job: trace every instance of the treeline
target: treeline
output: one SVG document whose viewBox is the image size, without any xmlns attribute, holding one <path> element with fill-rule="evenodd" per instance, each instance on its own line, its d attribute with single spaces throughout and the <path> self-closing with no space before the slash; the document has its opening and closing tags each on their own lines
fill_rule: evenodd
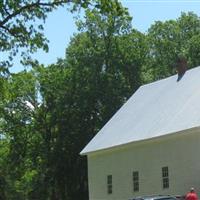
<svg viewBox="0 0 200 200">
<path fill-rule="evenodd" d="M 127 11 L 120 15 L 115 15 L 109 12 L 100 13 L 95 9 L 87 9 L 84 19 L 77 21 L 79 32 L 72 39 L 66 50 L 66 57 L 47 67 L 35 64 L 32 70 L 10 75 L 4 80 L 0 105 L 0 199 L 5 200 L 88 200 L 87 167 L 86 157 L 82 157 L 78 154 L 83 148 L 108 120 L 136 90 L 139 86 L 171 75 L 176 73 L 176 63 L 178 58 L 183 57 L 187 59 L 189 68 L 195 67 L 200 64 L 200 18 L 193 13 L 182 13 L 178 19 L 164 22 L 156 21 L 145 34 L 138 31 L 131 26 L 131 18 Z"/>
</svg>

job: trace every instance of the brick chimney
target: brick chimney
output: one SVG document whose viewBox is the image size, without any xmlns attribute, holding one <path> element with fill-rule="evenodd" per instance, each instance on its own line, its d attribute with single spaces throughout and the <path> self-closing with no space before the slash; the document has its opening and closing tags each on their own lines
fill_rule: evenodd
<svg viewBox="0 0 200 200">
<path fill-rule="evenodd" d="M 187 69 L 187 60 L 183 57 L 179 57 L 177 60 L 177 66 L 176 64 L 177 68 L 177 71 L 178 77 L 177 81 L 181 80 L 181 79 L 185 73 Z"/>
</svg>

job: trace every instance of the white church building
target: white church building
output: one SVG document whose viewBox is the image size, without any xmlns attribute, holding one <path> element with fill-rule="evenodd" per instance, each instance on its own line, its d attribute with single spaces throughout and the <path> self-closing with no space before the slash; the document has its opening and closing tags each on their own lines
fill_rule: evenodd
<svg viewBox="0 0 200 200">
<path fill-rule="evenodd" d="M 80 155 L 87 155 L 88 164 L 89 200 L 127 200 L 133 197 L 144 195 L 164 194 L 177 195 L 184 195 L 193 186 L 200 195 L 200 66 L 186 71 L 182 78 L 178 80 L 176 75 L 145 85 L 141 86 L 104 126 L 82 151 Z"/>
</svg>

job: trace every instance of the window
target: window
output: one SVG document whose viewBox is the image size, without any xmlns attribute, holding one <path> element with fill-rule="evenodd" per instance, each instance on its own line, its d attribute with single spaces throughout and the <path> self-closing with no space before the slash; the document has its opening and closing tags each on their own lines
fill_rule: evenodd
<svg viewBox="0 0 200 200">
<path fill-rule="evenodd" d="M 169 171 L 167 165 L 166 167 L 162 167 L 162 179 L 163 189 L 169 188 Z"/>
<path fill-rule="evenodd" d="M 139 172 L 137 171 L 133 171 L 133 191 L 135 192 L 139 191 Z"/>
<path fill-rule="evenodd" d="M 108 175 L 107 178 L 107 192 L 108 194 L 112 194 L 112 175 Z"/>
</svg>

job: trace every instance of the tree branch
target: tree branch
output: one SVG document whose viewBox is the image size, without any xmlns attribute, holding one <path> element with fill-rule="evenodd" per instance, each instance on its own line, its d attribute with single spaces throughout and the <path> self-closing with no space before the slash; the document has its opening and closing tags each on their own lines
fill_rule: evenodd
<svg viewBox="0 0 200 200">
<path fill-rule="evenodd" d="M 12 36 L 16 38 L 21 38 L 19 39 L 23 38 L 19 35 L 15 33 L 11 30 L 5 26 L 3 25 L 0 27 L 5 30 Z"/>
<path fill-rule="evenodd" d="M 34 8 L 35 7 L 52 7 L 60 5 L 64 5 L 62 4 L 72 2 L 71 0 L 64 0 L 58 1 L 51 3 L 41 3 L 40 0 L 38 0 L 36 3 L 28 4 L 24 6 L 23 6 L 17 10 L 10 14 L 4 19 L 0 22 L 0 27 L 1 27 L 5 24 L 10 20 L 15 17 L 21 13 L 26 10 L 30 10 Z"/>
</svg>

